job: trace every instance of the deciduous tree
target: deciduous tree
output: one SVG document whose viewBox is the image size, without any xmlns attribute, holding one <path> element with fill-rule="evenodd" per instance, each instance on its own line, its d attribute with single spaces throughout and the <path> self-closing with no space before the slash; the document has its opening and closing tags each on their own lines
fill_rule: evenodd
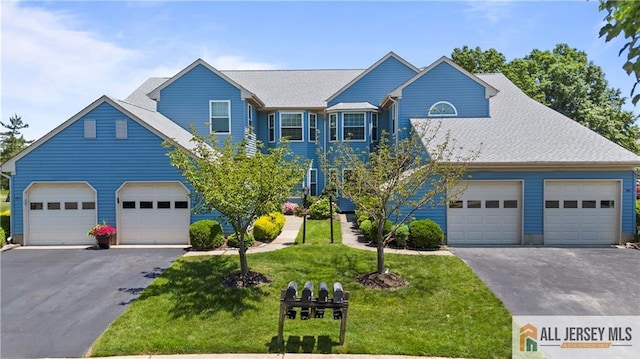
<svg viewBox="0 0 640 359">
<path fill-rule="evenodd" d="M 439 134 L 438 120 L 424 122 L 416 126 L 410 131 L 398 131 L 398 141 L 391 140 L 385 132 L 373 152 L 358 152 L 347 142 L 338 143 L 321 155 L 321 165 L 325 173 L 330 173 L 330 169 L 344 170 L 346 178 L 336 178 L 332 179 L 340 195 L 352 201 L 358 209 L 370 217 L 377 234 L 377 274 L 383 274 L 385 269 L 384 260 L 384 248 L 392 239 L 398 227 L 411 218 L 418 209 L 441 204 L 447 199 L 446 192 L 461 181 L 465 172 L 464 164 L 476 156 L 478 152 L 465 151 L 457 146 L 455 140 L 451 139 L 448 134 Z M 391 220 L 394 224 L 390 232 L 385 235 L 384 227 L 387 220 Z M 449 191 L 449 198 L 458 194 Z"/>
<path fill-rule="evenodd" d="M 184 176 L 194 189 L 193 194 L 196 203 L 194 207 L 197 212 L 204 213 L 215 211 L 231 226 L 239 239 L 239 248 L 241 273 L 245 274 L 249 272 L 246 254 L 245 237 L 248 230 L 257 217 L 276 211 L 281 211 L 282 203 L 292 196 L 293 188 L 301 182 L 308 166 L 301 158 L 294 156 L 285 142 L 265 153 L 261 151 L 262 145 L 258 143 L 258 151 L 253 155 L 249 155 L 244 141 L 234 143 L 230 137 L 220 144 L 214 134 L 205 138 L 192 129 L 194 137 L 194 149 L 188 150 L 171 141 L 165 142 L 171 162 Z"/>
<path fill-rule="evenodd" d="M 633 95 L 640 81 L 640 1 L 621 1 L 601 0 L 600 11 L 608 11 L 604 19 L 607 23 L 600 29 L 600 37 L 605 36 L 606 43 L 621 34 L 628 40 L 619 51 L 619 56 L 626 52 L 627 54 L 627 61 L 623 64 L 623 68 L 629 75 L 635 75 L 636 82 L 632 88 L 631 93 L 632 102 L 635 106 L 640 100 L 640 94 Z"/>
</svg>

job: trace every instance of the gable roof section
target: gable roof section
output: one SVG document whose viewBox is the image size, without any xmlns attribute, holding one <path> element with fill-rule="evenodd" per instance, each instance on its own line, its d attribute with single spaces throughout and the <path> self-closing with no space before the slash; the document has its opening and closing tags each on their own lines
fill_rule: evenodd
<svg viewBox="0 0 640 359">
<path fill-rule="evenodd" d="M 530 98 L 502 74 L 488 74 L 477 76 L 501 91 L 490 99 L 491 117 L 485 118 L 411 119 L 412 126 L 419 126 L 423 122 L 429 122 L 440 127 L 437 135 L 429 145 L 431 151 L 449 134 L 463 150 L 456 154 L 461 158 L 474 151 L 480 151 L 477 157 L 467 165 L 478 168 L 499 167 L 555 167 L 559 168 L 578 167 L 621 167 L 630 168 L 640 165 L 640 157 L 569 118 Z"/>
<path fill-rule="evenodd" d="M 141 85 L 132 92 L 129 96 L 124 99 L 123 101 L 152 111 L 156 111 L 157 107 L 157 102 L 152 99 L 146 95 L 161 85 L 170 78 L 166 77 L 158 78 L 153 77 L 148 79 Z"/>
<path fill-rule="evenodd" d="M 259 106 L 264 106 L 264 104 L 260 98 L 235 81 L 230 78 L 220 71 L 216 69 L 200 58 L 191 64 L 153 90 L 147 95 L 153 100 L 159 100 L 161 90 L 165 88 L 199 65 L 203 66 L 241 91 L 241 95 L 243 99 L 253 99 Z"/>
<path fill-rule="evenodd" d="M 358 76 L 345 85 L 336 92 L 325 101 L 330 102 L 346 90 L 380 65 L 386 61 L 390 58 L 394 58 L 395 59 L 417 73 L 421 72 L 419 69 L 399 56 L 393 52 L 389 52 L 388 54 L 383 57 L 364 71 Z"/>
<path fill-rule="evenodd" d="M 186 130 L 159 113 L 104 95 L 86 107 L 78 113 L 45 135 L 13 157 L 1 165 L 1 171 L 15 173 L 15 166 L 16 162 L 52 138 L 102 104 L 107 103 L 161 138 L 167 140 L 172 139 L 179 145 L 184 148 L 190 150 L 194 148 L 192 141 L 193 136 Z"/>
<path fill-rule="evenodd" d="M 469 72 L 457 64 L 447 57 L 443 56 L 427 67 L 425 68 L 415 76 L 391 92 L 388 97 L 401 98 L 402 96 L 402 90 L 444 62 L 451 66 L 472 80 L 476 82 L 485 88 L 485 98 L 489 98 L 496 95 L 498 92 L 498 90 L 477 76 Z M 385 102 L 383 99 L 383 103 Z"/>
<path fill-rule="evenodd" d="M 335 70 L 226 70 L 221 72 L 252 91 L 263 100 L 265 109 L 322 109 L 326 107 L 325 99 L 330 96 L 347 83 L 362 73 L 363 69 L 337 69 Z"/>
</svg>

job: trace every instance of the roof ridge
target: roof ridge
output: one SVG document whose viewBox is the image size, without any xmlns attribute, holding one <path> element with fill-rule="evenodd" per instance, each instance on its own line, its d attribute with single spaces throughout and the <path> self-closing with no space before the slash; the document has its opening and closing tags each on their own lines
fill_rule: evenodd
<svg viewBox="0 0 640 359">
<path fill-rule="evenodd" d="M 366 69 L 355 69 L 357 68 L 349 69 L 345 68 L 337 69 L 331 69 L 326 68 L 322 69 L 263 69 L 265 70 L 257 69 L 246 69 L 224 70 L 218 70 L 224 72 L 289 72 L 310 71 L 363 71 Z"/>
</svg>

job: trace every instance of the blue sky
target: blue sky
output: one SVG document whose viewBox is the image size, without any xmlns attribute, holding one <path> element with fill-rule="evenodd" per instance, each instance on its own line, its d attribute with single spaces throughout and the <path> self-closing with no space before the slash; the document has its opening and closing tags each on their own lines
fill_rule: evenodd
<svg viewBox="0 0 640 359">
<path fill-rule="evenodd" d="M 618 88 L 627 96 L 634 82 L 621 68 L 623 61 L 617 54 L 623 43 L 621 38 L 606 44 L 598 35 L 604 14 L 598 11 L 598 1 L 541 1 L 363 2 L 286 2 L 90 1 L 3 1 L 1 5 L 2 80 L 1 120 L 5 122 L 16 112 L 31 127 L 23 132 L 28 139 L 36 139 L 47 133 L 104 94 L 123 99 L 147 78 L 153 76 L 170 77 L 199 57 L 220 69 L 366 68 L 391 50 L 417 66 L 426 66 L 442 56 L 450 56 L 453 49 L 465 45 L 487 49 L 494 47 L 509 59 L 526 56 L 532 49 L 549 50 L 561 42 L 587 52 L 590 60 L 602 67 L 611 86 Z M 640 114 L 640 109 L 627 105 L 628 109 Z"/>
</svg>

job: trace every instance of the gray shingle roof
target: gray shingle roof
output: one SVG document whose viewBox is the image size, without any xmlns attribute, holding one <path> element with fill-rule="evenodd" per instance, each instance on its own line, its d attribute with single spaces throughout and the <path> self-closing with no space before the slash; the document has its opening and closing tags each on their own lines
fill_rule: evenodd
<svg viewBox="0 0 640 359">
<path fill-rule="evenodd" d="M 480 150 L 479 156 L 470 163 L 476 166 L 494 166 L 527 165 L 531 166 L 610 165 L 633 166 L 640 165 L 640 157 L 565 116 L 531 99 L 502 74 L 485 74 L 476 76 L 499 90 L 498 94 L 490 99 L 490 118 L 450 118 L 438 120 L 411 119 L 412 125 L 416 126 L 425 121 L 432 121 L 441 126 L 438 134 L 431 145 L 441 142 L 447 132 L 467 152 Z"/>
<path fill-rule="evenodd" d="M 161 78 L 150 78 L 147 80 L 130 94 L 124 101 L 129 103 L 152 111 L 156 111 L 157 102 L 146 95 L 158 87 L 163 83 L 169 79 L 168 77 L 163 77 Z"/>
<path fill-rule="evenodd" d="M 153 110 L 146 109 L 130 103 L 112 98 L 109 98 L 113 101 L 145 123 L 153 129 L 155 129 L 161 136 L 172 139 L 185 149 L 194 149 L 195 147 L 192 141 L 193 135 L 188 131 L 183 128 L 160 113 Z"/>
<path fill-rule="evenodd" d="M 313 109 L 326 107 L 326 100 L 365 70 L 358 70 L 242 70 L 220 71 L 258 96 L 265 104 L 265 108 L 300 108 Z"/>
</svg>

